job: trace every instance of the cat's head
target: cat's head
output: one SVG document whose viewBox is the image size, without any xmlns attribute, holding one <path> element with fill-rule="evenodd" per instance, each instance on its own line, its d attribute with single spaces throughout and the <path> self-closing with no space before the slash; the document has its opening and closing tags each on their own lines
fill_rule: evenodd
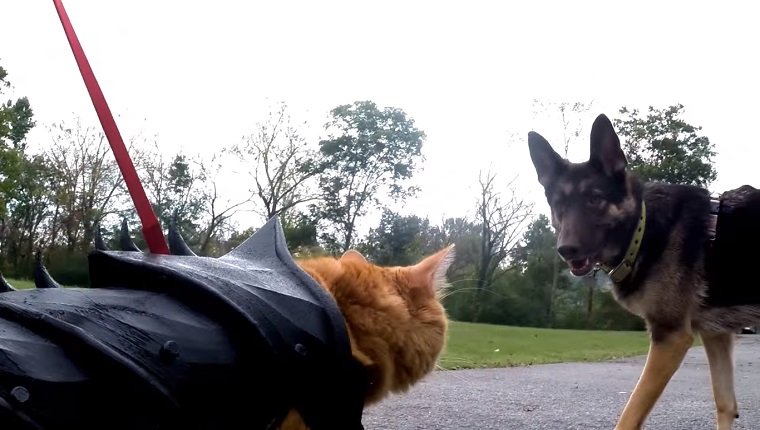
<svg viewBox="0 0 760 430">
<path fill-rule="evenodd" d="M 454 246 L 450 245 L 410 266 L 384 267 L 371 263 L 359 252 L 350 249 L 338 259 L 324 258 L 303 261 L 299 263 L 332 294 L 344 314 L 351 338 L 353 353 L 370 371 L 372 386 L 367 399 L 370 403 L 379 399 L 389 392 L 403 392 L 432 371 L 446 343 L 448 318 L 441 301 L 443 291 L 448 287 L 446 273 L 454 258 Z"/>
</svg>

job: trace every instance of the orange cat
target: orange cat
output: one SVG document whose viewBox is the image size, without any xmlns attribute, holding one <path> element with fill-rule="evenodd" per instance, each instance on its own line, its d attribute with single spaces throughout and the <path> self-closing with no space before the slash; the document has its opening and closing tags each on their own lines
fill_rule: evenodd
<svg viewBox="0 0 760 430">
<path fill-rule="evenodd" d="M 403 267 L 380 267 L 369 262 L 357 251 L 349 250 L 338 259 L 325 257 L 297 261 L 299 265 L 334 297 L 345 318 L 354 357 L 366 367 L 370 376 L 370 389 L 365 400 L 365 406 L 377 402 L 391 392 L 404 392 L 434 369 L 435 364 L 445 345 L 449 319 L 440 301 L 441 293 L 447 286 L 446 273 L 455 256 L 452 245 L 424 259 L 415 265 Z M 307 429 L 297 412 L 291 411 L 281 426 L 282 430 Z"/>
</svg>

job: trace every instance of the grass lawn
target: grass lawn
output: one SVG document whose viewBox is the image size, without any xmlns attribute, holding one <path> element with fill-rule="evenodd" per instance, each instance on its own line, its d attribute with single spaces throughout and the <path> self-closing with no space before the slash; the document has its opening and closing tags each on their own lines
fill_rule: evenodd
<svg viewBox="0 0 760 430">
<path fill-rule="evenodd" d="M 36 288 L 33 280 L 8 279 L 6 279 L 10 285 L 17 289 L 27 289 Z"/>
<path fill-rule="evenodd" d="M 8 283 L 15 288 L 20 290 L 25 289 L 31 289 L 35 288 L 34 280 L 30 279 L 23 279 L 25 280 L 17 279 L 11 279 L 7 278 Z M 76 285 L 62 285 L 65 287 L 73 287 Z"/>
<path fill-rule="evenodd" d="M 573 361 L 597 361 L 644 354 L 648 351 L 648 335 L 644 332 L 597 331 L 545 329 L 468 323 L 455 321 L 451 323 L 448 344 L 439 364 L 445 369 L 475 368 L 484 367 L 503 367 Z"/>
</svg>

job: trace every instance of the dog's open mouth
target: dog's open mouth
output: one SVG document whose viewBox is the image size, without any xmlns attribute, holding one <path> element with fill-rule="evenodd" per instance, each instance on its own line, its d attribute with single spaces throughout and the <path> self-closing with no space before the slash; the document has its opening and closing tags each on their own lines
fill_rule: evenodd
<svg viewBox="0 0 760 430">
<path fill-rule="evenodd" d="M 568 261 L 568 265 L 572 274 L 576 276 L 584 276 L 590 272 L 593 268 L 594 265 L 590 258 L 586 258 L 584 259 L 577 259 Z"/>
</svg>

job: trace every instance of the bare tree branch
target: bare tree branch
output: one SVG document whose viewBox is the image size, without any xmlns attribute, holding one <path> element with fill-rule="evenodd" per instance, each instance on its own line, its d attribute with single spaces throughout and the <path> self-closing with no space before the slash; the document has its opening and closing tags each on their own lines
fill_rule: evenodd
<svg viewBox="0 0 760 430">
<path fill-rule="evenodd" d="M 309 148 L 305 140 L 291 124 L 291 119 L 287 111 L 287 107 L 283 102 L 275 113 L 270 113 L 266 120 L 256 124 L 257 130 L 245 139 L 244 144 L 232 147 L 230 151 L 238 157 L 240 161 L 251 166 L 252 188 L 252 198 L 256 197 L 263 207 L 261 214 L 265 219 L 281 215 L 301 204 L 318 198 L 318 190 L 308 182 L 320 171 L 316 151 Z"/>
<path fill-rule="evenodd" d="M 519 197 L 514 187 L 514 179 L 505 185 L 506 195 L 499 190 L 495 173 L 489 171 L 479 173 L 479 185 L 480 193 L 477 209 L 478 219 L 481 229 L 481 239 L 480 250 L 476 273 L 476 308 L 474 318 L 478 319 L 480 311 L 480 304 L 483 294 L 504 271 L 499 273 L 498 269 L 503 266 L 517 245 L 524 223 L 532 216 L 533 204 Z"/>
</svg>

